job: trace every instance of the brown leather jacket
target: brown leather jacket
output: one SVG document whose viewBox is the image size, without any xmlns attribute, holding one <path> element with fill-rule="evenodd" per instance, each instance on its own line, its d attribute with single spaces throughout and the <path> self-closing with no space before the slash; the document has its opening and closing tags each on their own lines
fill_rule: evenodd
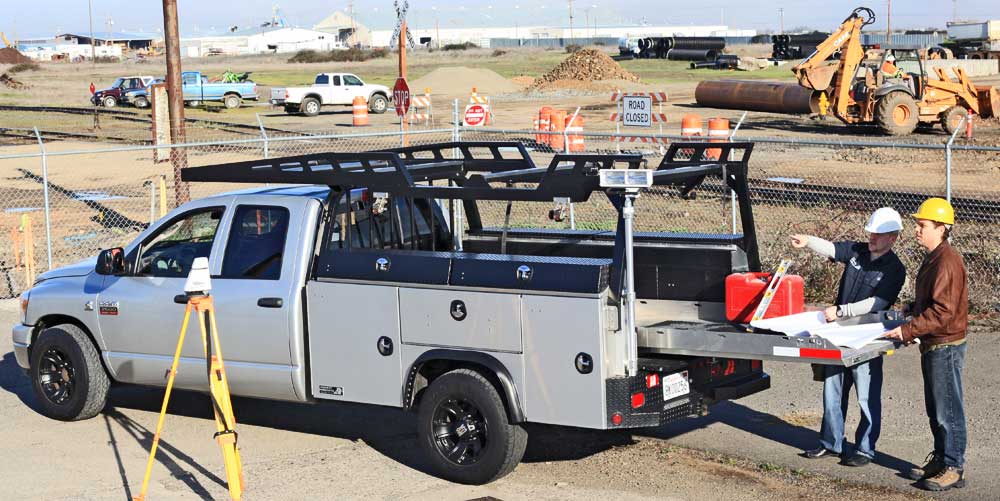
<svg viewBox="0 0 1000 501">
<path fill-rule="evenodd" d="M 901 327 L 904 342 L 911 342 L 916 338 L 920 338 L 921 342 L 929 346 L 957 341 L 965 338 L 968 324 L 968 295 L 967 274 L 962 257 L 946 240 L 926 256 L 918 272 L 916 281 L 915 300 L 912 304 L 911 311 L 913 319 Z"/>
</svg>

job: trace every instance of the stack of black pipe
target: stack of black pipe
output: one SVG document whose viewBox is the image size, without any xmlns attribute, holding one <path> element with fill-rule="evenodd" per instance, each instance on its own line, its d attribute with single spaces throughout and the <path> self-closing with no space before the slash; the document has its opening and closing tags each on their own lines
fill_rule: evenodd
<svg viewBox="0 0 1000 501">
<path fill-rule="evenodd" d="M 795 35 L 772 35 L 772 58 L 776 60 L 787 60 L 802 59 L 807 57 L 815 51 L 817 46 L 829 37 L 829 33 L 813 32 L 814 33 Z"/>
<path fill-rule="evenodd" d="M 725 47 L 725 39 L 721 37 L 645 37 L 638 40 L 639 58 L 654 58 L 676 60 L 699 61 L 714 61 L 722 52 Z"/>
</svg>

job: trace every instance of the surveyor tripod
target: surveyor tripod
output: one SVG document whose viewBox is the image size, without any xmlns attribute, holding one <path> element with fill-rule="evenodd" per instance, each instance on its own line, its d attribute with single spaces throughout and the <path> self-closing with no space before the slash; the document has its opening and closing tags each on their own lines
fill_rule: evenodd
<svg viewBox="0 0 1000 501">
<path fill-rule="evenodd" d="M 228 489 L 233 500 L 241 499 L 244 486 L 241 461 L 237 443 L 236 425 L 217 331 L 212 297 L 206 294 L 188 295 L 186 309 L 176 349 L 168 376 L 168 381 L 147 465 L 140 495 L 135 497 L 135 501 L 144 501 L 163 425 L 192 311 L 195 312 L 201 331 L 203 347 L 206 361 L 211 402 L 213 407 L 217 431 L 214 435 L 222 450 L 226 471 Z"/>
</svg>

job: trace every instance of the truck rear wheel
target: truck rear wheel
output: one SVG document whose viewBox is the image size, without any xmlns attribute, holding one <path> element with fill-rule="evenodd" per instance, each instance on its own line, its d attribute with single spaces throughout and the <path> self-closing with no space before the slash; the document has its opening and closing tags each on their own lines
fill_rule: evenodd
<svg viewBox="0 0 1000 501">
<path fill-rule="evenodd" d="M 883 96 L 878 102 L 875 115 L 876 121 L 880 129 L 885 133 L 891 135 L 907 135 L 912 133 L 916 128 L 919 118 L 917 106 L 912 96 L 904 92 L 896 91 Z"/>
<path fill-rule="evenodd" d="M 39 401 L 40 412 L 49 418 L 66 421 L 89 419 L 95 416 L 105 407 L 110 381 L 102 365 L 97 350 L 86 334 L 76 325 L 64 324 L 44 329 L 31 347 L 30 368 L 29 373 L 33 383 L 34 392 Z"/>
<path fill-rule="evenodd" d="M 967 115 L 967 111 L 962 106 L 952 106 L 943 112 L 940 116 L 943 130 L 949 134 L 953 134 L 960 126 L 963 120 Z"/>
<path fill-rule="evenodd" d="M 318 115 L 321 107 L 320 102 L 314 98 L 310 97 L 302 100 L 299 108 L 304 115 L 309 116 L 314 116 Z"/>
<path fill-rule="evenodd" d="M 384 95 L 376 94 L 371 97 L 369 104 L 369 108 L 370 112 L 377 114 L 382 114 L 386 112 L 388 108 L 388 99 Z"/>
<path fill-rule="evenodd" d="M 134 100 L 133 104 L 137 108 L 143 109 L 149 107 L 149 102 L 147 98 L 143 96 L 137 96 Z"/>
<path fill-rule="evenodd" d="M 420 445 L 438 477 L 457 483 L 479 485 L 494 481 L 512 472 L 523 456 L 527 443 L 527 433 L 521 426 L 509 423 L 504 403 L 495 387 L 480 373 L 466 368 L 449 372 L 435 379 L 422 397 L 418 413 L 418 434 Z"/>
<path fill-rule="evenodd" d="M 241 100 L 240 96 L 233 94 L 229 94 L 224 97 L 223 103 L 226 109 L 232 109 L 239 108 L 241 104 Z"/>
</svg>

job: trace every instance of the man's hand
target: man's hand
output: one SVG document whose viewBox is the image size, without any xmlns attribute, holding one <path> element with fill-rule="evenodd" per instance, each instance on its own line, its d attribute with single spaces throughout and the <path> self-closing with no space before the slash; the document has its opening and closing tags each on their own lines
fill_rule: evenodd
<svg viewBox="0 0 1000 501">
<path fill-rule="evenodd" d="M 885 333 L 882 337 L 888 339 L 894 340 L 902 342 L 903 340 L 903 336 L 902 332 L 901 327 L 897 327 Z"/>
<path fill-rule="evenodd" d="M 833 322 L 838 319 L 837 314 L 837 306 L 829 306 L 823 310 L 825 318 L 827 322 Z"/>
<path fill-rule="evenodd" d="M 794 248 L 804 248 L 809 240 L 810 237 L 808 235 L 800 234 L 796 234 L 791 236 L 791 243 Z"/>
</svg>

